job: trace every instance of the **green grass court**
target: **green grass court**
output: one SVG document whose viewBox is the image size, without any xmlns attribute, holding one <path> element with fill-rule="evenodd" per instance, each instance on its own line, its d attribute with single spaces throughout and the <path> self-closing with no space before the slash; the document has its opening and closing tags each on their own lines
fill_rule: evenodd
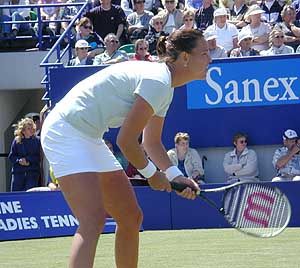
<svg viewBox="0 0 300 268">
<path fill-rule="evenodd" d="M 263 239 L 253 238 L 242 234 L 232 229 L 215 229 L 168 231 L 146 231 L 139 234 L 141 238 L 139 268 L 196 268 L 200 267 L 207 268 L 300 268 L 300 228 L 289 228 L 277 237 L 269 239 Z M 0 268 L 56 268 L 67 267 L 68 254 L 72 237 L 65 237 L 63 238 L 37 239 L 21 241 L 5 242 L 0 242 Z M 111 268 L 115 267 L 113 254 L 114 240 L 114 234 L 108 234 L 101 237 L 96 257 L 95 268 Z"/>
</svg>

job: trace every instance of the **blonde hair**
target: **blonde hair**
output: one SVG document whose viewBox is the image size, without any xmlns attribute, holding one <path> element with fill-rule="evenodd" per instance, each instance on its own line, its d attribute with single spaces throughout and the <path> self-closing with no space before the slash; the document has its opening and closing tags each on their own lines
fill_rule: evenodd
<svg viewBox="0 0 300 268">
<path fill-rule="evenodd" d="M 149 24 L 153 27 L 156 21 L 163 21 L 163 16 L 159 14 L 156 15 L 151 18 L 153 19 L 151 19 Z"/>
<path fill-rule="evenodd" d="M 146 44 L 147 48 L 149 48 L 149 44 L 147 40 L 143 39 L 138 39 L 135 43 L 135 52 L 137 53 L 139 46 L 139 45 L 144 44 Z"/>
<path fill-rule="evenodd" d="M 186 9 L 185 11 L 184 9 L 183 16 L 183 20 L 188 17 L 193 17 L 191 18 L 195 19 L 195 14 L 194 10 L 190 9 Z"/>
<path fill-rule="evenodd" d="M 24 138 L 23 131 L 24 131 L 26 127 L 34 127 L 32 128 L 36 129 L 36 126 L 34 122 L 31 118 L 24 118 L 19 121 L 18 122 L 18 123 L 13 125 L 13 127 L 15 127 L 14 135 L 17 143 L 21 143 L 22 139 Z"/>
<path fill-rule="evenodd" d="M 189 141 L 190 139 L 190 137 L 188 133 L 180 132 L 178 132 L 175 136 L 174 140 L 175 144 L 177 144 L 182 140 Z"/>
</svg>

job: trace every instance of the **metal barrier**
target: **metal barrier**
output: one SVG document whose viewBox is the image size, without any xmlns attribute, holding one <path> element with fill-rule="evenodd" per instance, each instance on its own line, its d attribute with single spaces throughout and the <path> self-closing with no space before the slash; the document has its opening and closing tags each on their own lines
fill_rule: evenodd
<svg viewBox="0 0 300 268">
<path fill-rule="evenodd" d="M 36 23 L 38 27 L 37 28 L 37 40 L 39 45 L 38 47 L 41 51 L 42 47 L 42 40 L 45 38 L 49 38 L 49 36 L 42 34 L 43 23 L 60 22 L 69 22 L 68 26 L 62 34 L 56 37 L 58 38 L 56 42 L 42 61 L 39 67 L 45 67 L 45 75 L 42 80 L 41 84 L 45 84 L 46 88 L 46 92 L 43 97 L 42 100 L 46 101 L 48 105 L 50 100 L 48 97 L 48 93 L 50 89 L 49 68 L 53 68 L 62 67 L 61 59 L 68 51 L 70 59 L 72 55 L 71 36 L 71 29 L 74 25 L 77 20 L 81 18 L 82 14 L 88 7 L 89 3 L 87 2 L 83 2 L 81 3 L 72 3 L 52 4 L 30 5 L 1 5 L 0 9 L 20 9 L 24 8 L 37 9 L 37 20 L 15 21 L 10 21 L 0 22 L 0 25 L 13 24 Z M 69 6 L 80 6 L 78 13 L 71 19 L 44 20 L 41 15 L 41 8 L 48 7 L 66 7 Z M 29 36 L 16 36 L 16 38 L 5 37 L 1 37 L 0 40 L 10 39 L 31 39 L 35 37 Z M 67 44 L 61 51 L 61 43 L 66 37 L 68 40 Z M 49 63 L 49 59 L 56 51 L 56 58 L 55 62 Z"/>
<path fill-rule="evenodd" d="M 49 35 L 43 35 L 42 32 L 43 28 L 43 24 L 45 23 L 58 22 L 56 23 L 65 22 L 72 22 L 74 18 L 72 19 L 67 19 L 47 20 L 43 19 L 41 13 L 41 8 L 58 7 L 78 6 L 82 6 L 80 10 L 76 16 L 74 17 L 78 18 L 82 12 L 87 6 L 88 5 L 87 1 L 82 3 L 68 3 L 50 4 L 28 5 L 2 5 L 0 6 L 0 10 L 7 9 L 32 9 L 36 9 L 37 20 L 12 21 L 0 21 L 0 25 L 23 24 L 33 23 L 37 25 L 37 33 L 36 31 L 37 36 L 36 37 L 32 36 L 17 36 L 14 38 L 7 36 L 9 37 L 0 37 L 0 40 L 5 40 L 28 39 L 32 39 L 36 38 L 38 42 L 38 47 L 41 51 L 42 47 L 42 40 L 46 38 L 51 38 L 51 36 Z"/>
</svg>

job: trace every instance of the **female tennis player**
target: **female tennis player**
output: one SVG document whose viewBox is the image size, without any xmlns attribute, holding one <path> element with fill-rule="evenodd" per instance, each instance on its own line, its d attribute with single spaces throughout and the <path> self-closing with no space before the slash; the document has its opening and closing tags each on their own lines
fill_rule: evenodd
<svg viewBox="0 0 300 268">
<path fill-rule="evenodd" d="M 52 167 L 55 175 L 58 179 L 62 192 L 72 211 L 79 221 L 79 227 L 73 239 L 69 268 L 88 268 L 93 267 L 94 257 L 99 236 L 105 223 L 105 210 L 117 221 L 115 248 L 116 267 L 121 268 L 137 268 L 138 258 L 139 230 L 142 220 L 142 213 L 137 203 L 136 197 L 127 177 L 122 168 L 102 139 L 103 134 L 108 128 L 121 127 L 117 139 L 117 143 L 125 157 L 135 166 L 144 177 L 149 179 L 150 186 L 154 189 L 171 192 L 170 181 L 189 184 L 191 188 L 185 189 L 180 195 L 185 198 L 194 199 L 196 194 L 190 189 L 199 187 L 192 181 L 184 177 L 177 167 L 172 166 L 161 140 L 161 136 L 165 116 L 172 100 L 174 88 L 196 79 L 205 79 L 208 65 L 211 61 L 207 44 L 200 31 L 195 30 L 187 30 L 173 32 L 168 38 L 161 39 L 158 43 L 158 51 L 164 58 L 164 62 L 158 63 L 138 61 L 128 62 L 112 65 L 90 76 L 79 83 L 58 103 L 45 120 L 42 131 L 41 140 L 44 152 Z M 145 155 L 137 141 L 142 131 L 144 148 L 152 163 Z M 157 171 L 155 164 L 161 171 Z"/>
</svg>

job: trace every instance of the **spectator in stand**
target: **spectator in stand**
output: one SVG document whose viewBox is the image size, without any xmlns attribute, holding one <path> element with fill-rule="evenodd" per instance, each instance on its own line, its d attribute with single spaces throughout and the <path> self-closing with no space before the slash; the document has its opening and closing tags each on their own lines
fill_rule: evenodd
<svg viewBox="0 0 300 268">
<path fill-rule="evenodd" d="M 180 30 L 188 29 L 192 29 L 196 28 L 195 21 L 195 14 L 194 10 L 190 9 L 188 9 L 183 11 L 183 20 L 184 24 L 180 27 Z"/>
<path fill-rule="evenodd" d="M 249 180 L 254 181 L 258 181 L 258 165 L 257 156 L 254 150 L 247 148 L 247 135 L 243 133 L 236 133 L 233 138 L 234 150 L 227 153 L 225 155 L 223 163 L 224 170 L 228 177 L 227 180 L 228 183 L 236 183 L 234 182 Z"/>
<path fill-rule="evenodd" d="M 144 6 L 145 10 L 149 11 L 156 15 L 158 13 L 158 9 L 163 7 L 162 6 L 160 0 L 145 0 L 145 2 Z M 133 0 L 121 0 L 121 7 L 124 11 L 126 15 L 127 16 L 129 16 L 133 11 L 134 13 L 134 4 Z"/>
<path fill-rule="evenodd" d="M 114 148 L 112 144 L 109 140 L 105 139 L 104 141 L 106 145 L 110 150 L 121 165 L 124 170 L 128 167 L 128 163 L 129 164 L 127 160 L 119 150 L 118 152 L 114 150 Z"/>
<path fill-rule="evenodd" d="M 103 40 L 109 33 L 114 33 L 117 37 L 117 39 L 121 41 L 122 44 L 127 42 L 126 31 L 126 16 L 124 12 L 120 6 L 111 4 L 111 0 L 100 0 L 101 5 L 94 8 L 87 12 L 85 16 L 91 20 L 94 29 L 96 33 L 100 35 Z"/>
<path fill-rule="evenodd" d="M 205 31 L 204 34 L 204 36 L 208 44 L 208 45 L 210 56 L 212 59 L 223 58 L 227 58 L 228 56 L 226 50 L 222 47 L 217 45 L 216 39 L 217 37 L 216 33 L 213 31 Z"/>
<path fill-rule="evenodd" d="M 291 46 L 295 51 L 300 44 L 300 22 L 296 20 L 296 12 L 293 6 L 284 6 L 281 15 L 283 21 L 276 24 L 275 27 L 280 29 L 284 32 L 285 36 L 285 41 L 283 42 L 287 45 Z"/>
<path fill-rule="evenodd" d="M 149 30 L 145 38 L 145 40 L 147 40 L 149 44 L 149 51 L 151 55 L 157 55 L 157 51 L 156 48 L 157 42 L 160 36 L 167 36 L 168 34 L 163 31 L 163 20 L 161 16 L 157 15 L 156 15 L 151 19 L 150 23 Z"/>
<path fill-rule="evenodd" d="M 195 11 L 199 9 L 203 6 L 203 0 L 185 0 L 185 9 L 193 9 Z"/>
<path fill-rule="evenodd" d="M 197 28 L 198 29 L 204 31 L 208 28 L 207 27 L 213 24 L 213 15 L 214 13 L 213 0 L 203 0 L 203 5 L 196 11 L 195 16 L 195 20 Z"/>
<path fill-rule="evenodd" d="M 252 49 L 253 48 L 259 51 L 264 50 L 269 48 L 269 42 L 268 44 L 269 34 L 271 30 L 270 26 L 266 23 L 261 21 L 261 14 L 265 13 L 264 12 L 258 5 L 253 5 L 251 6 L 250 6 L 248 11 L 245 16 L 245 18 L 248 22 L 249 24 L 241 29 L 241 31 L 246 31 L 251 33 L 253 37 L 252 45 Z"/>
<path fill-rule="evenodd" d="M 75 17 L 79 11 L 81 7 L 82 6 L 65 6 L 67 7 L 62 7 L 61 10 L 60 15 L 61 19 L 68 20 L 70 20 L 68 21 L 61 22 L 61 33 L 66 30 L 69 24 L 69 21 L 70 21 Z M 60 0 L 61 3 L 66 3 L 70 4 L 75 3 L 82 3 L 82 0 Z"/>
<path fill-rule="evenodd" d="M 244 57 L 255 56 L 259 55 L 259 52 L 251 47 L 253 38 L 251 33 L 246 31 L 242 32 L 240 32 L 238 36 L 238 43 L 239 47 L 232 50 L 230 54 L 230 57 Z"/>
<path fill-rule="evenodd" d="M 183 22 L 183 14 L 182 10 L 176 8 L 177 4 L 178 4 L 178 0 L 162 0 L 163 5 L 164 9 L 157 14 L 162 17 L 163 25 L 163 31 L 169 34 L 173 32 L 174 30 L 178 29 L 182 26 Z"/>
<path fill-rule="evenodd" d="M 11 14 L 9 9 L 0 9 L 0 22 L 4 22 L 11 21 Z M 0 37 L 6 37 L 10 35 L 11 31 L 11 25 L 9 24 L 0 24 Z M 0 5 L 10 5 L 11 3 L 11 1 L 9 0 L 0 0 Z"/>
<path fill-rule="evenodd" d="M 116 35 L 111 33 L 107 35 L 104 39 L 104 41 L 106 49 L 102 54 L 96 56 L 94 59 L 93 65 L 110 64 L 112 64 L 128 60 L 128 57 L 126 53 L 120 50 L 118 50 L 119 46 L 119 41 Z"/>
<path fill-rule="evenodd" d="M 89 45 L 88 56 L 88 57 L 93 58 L 104 51 L 104 42 L 102 38 L 95 32 L 93 32 L 93 26 L 91 22 L 87 17 L 82 17 L 79 21 L 76 26 L 76 41 L 83 39 L 83 40 L 87 41 Z"/>
<path fill-rule="evenodd" d="M 138 39 L 143 39 L 146 35 L 148 31 L 149 27 L 149 23 L 152 17 L 153 17 L 153 13 L 149 11 L 145 10 L 144 6 L 145 2 L 145 0 L 133 0 L 134 2 L 134 10 L 136 10 L 127 17 L 128 29 L 129 39 L 131 35 L 136 36 L 138 36 L 137 40 Z"/>
<path fill-rule="evenodd" d="M 284 41 L 285 37 L 283 31 L 279 29 L 273 29 L 269 37 L 270 47 L 268 50 L 264 50 L 260 52 L 260 55 L 265 56 L 277 55 L 282 54 L 290 54 L 294 53 L 294 49 L 291 47 L 284 44 Z"/>
<path fill-rule="evenodd" d="M 15 126 L 15 130 L 14 132 L 15 138 L 12 143 L 10 152 L 8 157 L 12 164 L 12 174 L 11 191 L 25 191 L 36 186 L 37 188 L 40 175 L 40 153 L 41 147 L 39 138 L 36 137 L 35 134 L 36 127 L 32 119 L 28 118 L 20 120 Z"/>
<path fill-rule="evenodd" d="M 147 41 L 144 39 L 138 39 L 135 44 L 135 54 L 133 58 L 133 60 L 153 61 L 153 59 L 148 51 L 149 46 L 148 41 Z"/>
<path fill-rule="evenodd" d="M 41 126 L 40 114 L 38 113 L 32 112 L 27 114 L 26 113 L 25 118 L 29 118 L 32 119 L 35 124 L 36 128 L 35 133 L 35 135 L 39 137 L 40 136 Z"/>
<path fill-rule="evenodd" d="M 184 176 L 194 180 L 198 183 L 204 183 L 204 172 L 201 159 L 198 153 L 195 149 L 189 147 L 190 135 L 187 133 L 178 132 L 175 136 L 174 140 L 175 144 L 175 148 L 172 149 L 167 152 L 170 159 L 173 165 L 178 167 L 184 175 Z"/>
<path fill-rule="evenodd" d="M 43 20 L 57 20 L 60 12 L 60 8 L 58 7 L 44 7 L 40 9 Z M 57 23 L 55 22 L 51 22 L 49 23 L 44 23 L 43 28 L 43 34 L 49 34 L 55 37 L 57 28 Z M 59 0 L 39 0 L 38 3 L 39 4 L 55 4 L 59 3 Z M 35 27 L 37 30 L 38 25 L 37 23 Z"/>
<path fill-rule="evenodd" d="M 282 21 L 281 15 L 282 7 L 277 0 L 265 0 L 261 2 L 260 6 L 265 12 L 264 14 L 263 12 L 262 18 L 263 20 L 272 26 L 281 21 Z"/>
<path fill-rule="evenodd" d="M 300 21 L 300 0 L 296 0 L 294 1 L 293 1 L 291 5 L 294 7 L 296 14 L 296 20 L 299 21 Z"/>
<path fill-rule="evenodd" d="M 300 181 L 300 145 L 299 138 L 297 134 L 294 130 L 289 129 L 284 132 L 283 137 L 283 144 L 284 146 L 276 150 L 274 154 L 272 163 L 274 167 L 277 171 L 276 177 L 272 179 L 272 182 L 285 181 Z"/>
<path fill-rule="evenodd" d="M 93 65 L 93 60 L 89 57 L 88 56 L 88 50 L 90 46 L 89 46 L 88 42 L 82 39 L 80 40 L 78 40 L 75 45 L 75 53 L 76 57 L 70 60 L 68 64 L 68 66 L 72 66 L 87 65 Z"/>
<path fill-rule="evenodd" d="M 18 24 L 20 23 L 15 23 L 11 25 L 11 32 L 10 37 L 15 37 L 18 35 L 28 35 L 35 36 L 35 32 L 31 26 L 30 23 L 26 23 Z M 17 8 L 16 10 L 15 8 L 11 16 L 11 20 L 12 22 L 17 21 L 25 21 L 23 22 L 30 20 L 30 15 L 31 9 L 29 8 Z M 28 0 L 18 0 L 13 3 L 15 5 L 30 5 L 30 1 Z"/>
<path fill-rule="evenodd" d="M 209 26 L 206 31 L 213 31 L 216 33 L 217 37 L 217 45 L 224 47 L 227 52 L 229 52 L 234 48 L 238 47 L 237 41 L 238 31 L 235 25 L 231 24 L 232 23 L 227 22 L 227 10 L 224 8 L 219 8 L 214 11 L 214 21 L 213 25 Z"/>
<path fill-rule="evenodd" d="M 248 6 L 246 5 L 245 0 L 235 0 L 233 6 L 230 10 L 230 17 L 229 22 L 232 23 L 239 29 L 247 25 L 244 19 L 245 19 L 245 14 L 246 14 L 248 10 Z"/>
</svg>

